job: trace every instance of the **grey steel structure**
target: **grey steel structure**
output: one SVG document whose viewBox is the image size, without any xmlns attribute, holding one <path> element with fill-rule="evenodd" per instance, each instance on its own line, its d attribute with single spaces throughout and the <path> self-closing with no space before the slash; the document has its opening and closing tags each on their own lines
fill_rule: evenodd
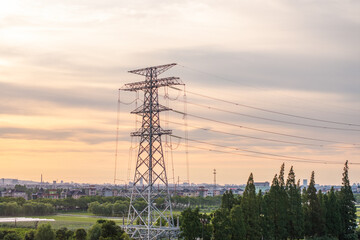
<svg viewBox="0 0 360 240">
<path fill-rule="evenodd" d="M 142 125 L 136 132 L 132 132 L 130 136 L 136 136 L 140 137 L 139 148 L 131 194 L 128 218 L 125 229 L 131 238 L 152 240 L 164 238 L 176 238 L 179 231 L 179 227 L 174 225 L 171 203 L 162 145 L 161 136 L 165 134 L 171 134 L 172 130 L 165 130 L 161 128 L 160 121 L 159 112 L 171 109 L 159 104 L 158 88 L 167 86 L 178 85 L 183 85 L 180 79 L 176 77 L 158 78 L 159 75 L 177 64 L 176 63 L 151 67 L 130 71 L 128 72 L 140 75 L 145 76 L 145 81 L 129 83 L 124 85 L 120 90 L 129 91 L 137 91 L 142 90 L 144 93 L 144 104 L 130 113 L 142 115 Z M 161 197 L 165 200 L 164 205 L 160 207 L 156 205 L 155 201 Z M 141 180 L 145 184 L 140 184 Z"/>
</svg>

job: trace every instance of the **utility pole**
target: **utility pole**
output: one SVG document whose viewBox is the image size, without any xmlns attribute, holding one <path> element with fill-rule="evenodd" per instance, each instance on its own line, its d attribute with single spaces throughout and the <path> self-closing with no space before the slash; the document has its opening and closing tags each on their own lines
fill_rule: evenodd
<svg viewBox="0 0 360 240">
<path fill-rule="evenodd" d="M 135 132 L 130 135 L 140 137 L 138 153 L 135 171 L 134 180 L 132 186 L 129 210 L 127 223 L 124 227 L 129 236 L 134 239 L 139 239 L 154 240 L 164 238 L 173 239 L 177 238 L 179 228 L 175 226 L 172 211 L 171 200 L 169 190 L 162 145 L 161 136 L 167 134 L 171 134 L 172 130 L 165 130 L 161 128 L 159 113 L 162 111 L 172 110 L 160 104 L 159 105 L 158 88 L 175 85 L 183 85 L 180 79 L 176 77 L 158 78 L 159 75 L 177 64 L 171 64 L 163 65 L 128 71 L 131 73 L 145 76 L 145 81 L 129 83 L 124 85 L 120 90 L 129 91 L 144 91 L 144 101 L 142 105 L 130 113 L 142 116 L 142 126 Z M 163 207 L 156 206 L 155 200 L 162 198 L 165 200 Z M 144 182 L 144 187 L 140 186 L 140 180 Z M 139 204 L 139 202 L 145 202 L 146 204 Z"/>
</svg>

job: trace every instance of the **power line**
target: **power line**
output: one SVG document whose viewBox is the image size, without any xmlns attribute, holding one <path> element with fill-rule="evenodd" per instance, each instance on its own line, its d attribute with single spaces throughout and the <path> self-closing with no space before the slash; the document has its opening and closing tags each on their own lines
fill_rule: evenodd
<svg viewBox="0 0 360 240">
<path fill-rule="evenodd" d="M 234 133 L 211 129 L 209 128 L 201 127 L 192 125 L 188 125 L 188 126 L 193 128 L 211 132 L 223 134 L 228 135 L 254 139 L 268 141 L 282 143 L 293 144 L 295 145 L 312 146 L 324 148 L 328 148 L 355 149 L 360 150 L 360 147 L 354 147 L 336 146 L 332 146 L 319 144 L 315 144 L 298 142 L 289 141 L 273 139 L 258 137 L 241 134 Z M 184 125 L 181 123 L 172 121 L 164 120 L 163 121 L 174 124 L 179 125 Z"/>
<path fill-rule="evenodd" d="M 320 162 L 314 161 L 296 160 L 291 160 L 275 158 L 265 157 L 267 156 L 261 156 L 261 159 L 265 159 L 274 160 L 284 161 L 289 162 L 287 161 L 294 162 L 302 162 L 318 164 L 339 164 L 343 165 L 345 163 L 339 162 Z M 245 156 L 250 157 L 259 158 L 259 156 L 257 156 L 246 154 L 242 154 L 240 153 L 223 151 L 209 148 L 205 148 L 197 146 L 191 145 L 189 147 L 202 150 L 213 152 L 215 152 L 229 154 L 241 156 Z M 358 163 L 350 163 L 349 161 L 349 164 L 354 165 L 358 165 Z M 182 143 L 181 145 L 183 145 Z"/>
<path fill-rule="evenodd" d="M 212 73 L 190 67 L 178 64 L 180 65 L 178 66 L 184 67 L 182 68 L 188 69 L 192 71 L 204 74 L 210 76 L 220 79 L 230 82 L 234 83 L 239 84 L 239 82 L 235 80 L 222 76 Z M 268 88 L 261 87 L 252 85 L 246 85 L 246 87 L 250 87 L 255 89 L 264 90 L 268 90 Z M 284 95 L 289 98 L 289 97 L 294 99 L 301 100 L 302 102 L 305 100 L 295 97 L 292 95 L 284 93 L 281 93 Z M 356 109 L 356 110 L 352 109 L 352 111 L 355 111 L 359 109 Z M 355 124 L 355 125 L 360 126 L 359 124 Z M 347 124 L 346 122 L 345 124 Z"/>
<path fill-rule="evenodd" d="M 307 137 L 289 134 L 282 133 L 271 131 L 255 128 L 243 126 L 241 125 L 230 123 L 225 122 L 204 117 L 195 115 L 193 114 L 186 113 L 172 109 L 172 111 L 180 114 L 185 115 L 185 114 L 192 117 L 200 119 L 214 122 L 222 124 L 236 127 L 244 129 L 247 129 L 255 131 L 267 133 L 277 135 L 283 136 L 309 140 L 316 141 L 332 143 L 343 144 L 350 144 L 348 143 L 341 142 L 335 141 L 322 139 L 314 138 Z M 360 145 L 360 144 L 357 144 L 351 143 L 351 145 Z"/>
<path fill-rule="evenodd" d="M 327 120 L 316 118 L 309 117 L 292 114 L 282 112 L 278 111 L 270 110 L 264 108 L 256 107 L 231 101 L 218 98 L 190 91 L 186 92 L 197 96 L 198 96 L 210 99 L 227 103 L 232 104 L 238 106 L 244 107 L 261 111 L 286 116 L 303 119 L 315 121 L 341 125 L 350 126 L 356 126 L 360 127 L 360 124 L 348 123 Z M 183 90 L 175 87 L 170 87 L 176 90 L 182 91 Z"/>
<path fill-rule="evenodd" d="M 308 124 L 298 123 L 280 120 L 262 117 L 246 114 L 241 113 L 223 109 L 218 108 L 201 104 L 199 104 L 192 102 L 187 101 L 187 103 L 193 105 L 205 108 L 228 113 L 237 115 L 249 117 L 259 119 L 276 122 L 281 123 L 290 124 L 299 126 L 303 126 L 316 128 L 327 129 L 337 130 L 348 131 L 360 131 L 360 129 L 354 129 L 338 128 L 323 126 L 314 125 Z M 183 100 L 179 100 L 177 101 L 181 101 Z"/>
<path fill-rule="evenodd" d="M 306 158 L 288 156 L 276 154 L 267 153 L 256 151 L 249 150 L 245 149 L 235 148 L 237 147 L 231 147 L 223 145 L 210 143 L 198 140 L 192 139 L 188 139 L 189 141 L 196 142 L 202 144 L 209 145 L 217 147 L 225 148 L 234 150 L 248 152 L 263 155 L 278 157 L 281 157 L 281 159 L 277 158 L 260 157 L 262 158 L 277 160 L 288 161 L 294 161 L 307 162 L 314 163 L 333 164 L 344 164 L 340 162 L 330 162 L 323 160 L 310 159 Z M 259 157 L 259 156 L 250 155 L 224 151 L 218 150 L 201 148 L 206 150 L 232 154 L 245 156 L 254 157 Z M 170 135 L 175 138 L 184 139 L 184 138 L 174 135 Z M 191 147 L 200 148 L 195 146 L 191 145 L 189 146 Z M 353 164 L 360 165 L 360 163 L 351 163 Z"/>
</svg>

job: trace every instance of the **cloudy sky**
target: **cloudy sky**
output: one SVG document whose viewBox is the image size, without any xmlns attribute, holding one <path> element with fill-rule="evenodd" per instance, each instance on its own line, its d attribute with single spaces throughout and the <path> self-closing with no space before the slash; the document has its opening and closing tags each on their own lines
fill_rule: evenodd
<svg viewBox="0 0 360 240">
<path fill-rule="evenodd" d="M 188 138 L 206 143 L 189 141 L 190 182 L 213 182 L 212 169 L 216 168 L 218 183 L 244 183 L 252 171 L 256 181 L 270 181 L 285 159 L 277 155 L 286 156 L 286 171 L 293 165 L 298 179 L 309 178 L 312 170 L 316 172 L 316 181 L 321 184 L 340 184 L 343 164 L 348 159 L 350 163 L 350 181 L 360 183 L 360 11 L 360 2 L 351 0 L 325 1 L 237 1 L 152 1 L 90 0 L 54 1 L 2 0 L 0 13 L 0 177 L 39 180 L 42 173 L 46 181 L 58 180 L 96 183 L 113 182 L 116 141 L 118 88 L 129 82 L 144 80 L 139 76 L 127 73 L 128 70 L 174 62 L 179 64 L 162 75 L 179 77 L 186 85 L 188 105 L 184 106 L 184 92 L 171 89 L 160 89 L 160 102 L 181 112 L 187 107 L 188 118 L 184 120 L 182 115 L 172 112 L 162 115 L 163 126 L 174 130 L 173 134 L 184 138 L 184 122 L 188 125 Z M 136 118 L 128 113 L 137 106 L 135 101 L 132 105 L 120 104 L 118 163 L 117 176 L 119 183 L 131 179 L 135 161 L 137 139 L 133 139 L 132 152 L 129 132 L 134 131 Z M 179 177 L 181 182 L 187 179 L 186 156 L 184 142 L 172 137 L 173 153 L 166 147 L 169 181 Z M 121 102 L 130 103 L 137 97 L 135 93 L 121 93 Z M 272 111 L 326 121 L 316 121 L 268 112 Z M 197 94 L 218 98 L 243 105 L 236 105 L 204 97 Z M 244 105 L 267 110 L 262 111 Z M 170 99 L 164 97 L 167 92 Z"/>
</svg>

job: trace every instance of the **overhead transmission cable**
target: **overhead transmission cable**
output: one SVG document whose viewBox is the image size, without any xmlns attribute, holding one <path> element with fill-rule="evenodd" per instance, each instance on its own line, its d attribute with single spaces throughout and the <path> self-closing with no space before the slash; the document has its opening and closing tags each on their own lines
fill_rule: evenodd
<svg viewBox="0 0 360 240">
<path fill-rule="evenodd" d="M 321 163 L 325 163 L 323 162 L 329 163 L 324 160 L 320 160 L 305 158 L 299 157 L 289 156 L 278 154 L 268 153 L 264 152 L 256 151 L 234 147 L 227 146 L 219 144 L 204 142 L 206 141 L 197 140 L 188 138 L 188 141 L 190 141 L 202 144 L 218 147 L 239 151 L 247 152 L 261 155 L 277 157 L 284 158 L 283 160 L 298 160 L 314 162 Z M 185 139 L 183 138 L 175 135 L 171 135 L 172 137 L 176 138 Z M 258 156 L 249 155 L 249 156 L 258 157 Z M 355 164 L 359 164 L 360 166 L 360 163 L 352 163 Z"/>
<path fill-rule="evenodd" d="M 292 144 L 297 145 L 310 146 L 326 148 L 330 148 L 353 149 L 359 149 L 360 151 L 360 146 L 358 147 L 354 146 L 350 147 L 342 146 L 335 146 L 319 144 L 306 143 L 289 141 L 275 139 L 258 137 L 241 134 L 236 133 L 232 132 L 228 132 L 224 131 L 216 130 L 209 128 L 191 125 L 187 125 L 192 128 L 201 130 L 206 131 L 223 134 L 232 136 L 236 136 L 245 138 L 249 138 L 254 139 L 267 141 L 274 142 Z M 163 120 L 163 121 L 174 124 L 183 126 L 182 125 L 184 124 L 178 122 Z"/>
<path fill-rule="evenodd" d="M 323 126 L 307 124 L 292 122 L 281 120 L 274 119 L 256 116 L 248 114 L 241 113 L 233 111 L 222 109 L 215 107 L 210 106 L 187 101 L 186 103 L 204 108 L 228 113 L 243 116 L 270 121 L 281 123 L 290 124 L 299 126 L 303 126 L 316 128 L 327 129 L 337 130 L 348 131 L 360 131 L 360 129 L 355 129 L 339 128 Z M 179 100 L 177 101 L 181 101 L 183 100 Z"/>
<path fill-rule="evenodd" d="M 243 126 L 238 124 L 230 123 L 225 122 L 208 118 L 192 114 L 186 113 L 176 110 L 172 109 L 172 111 L 181 114 L 185 114 L 192 117 L 200 119 L 218 123 L 222 124 L 250 130 L 255 131 L 266 133 L 283 136 L 301 139 L 316 141 L 332 143 L 344 144 L 359 145 L 360 145 L 360 144 L 350 143 L 341 142 L 337 141 L 314 138 L 296 135 L 289 134 L 266 130 L 250 127 Z"/>
<path fill-rule="evenodd" d="M 216 78 L 221 79 L 226 81 L 231 82 L 238 84 L 239 82 L 222 76 L 212 73 L 207 72 L 202 70 L 196 69 L 192 67 L 185 66 L 180 64 L 177 65 L 180 66 L 186 69 L 188 69 L 195 72 L 201 73 L 207 75 L 212 76 Z M 263 90 L 267 88 L 251 86 L 247 85 L 246 87 L 250 87 L 255 89 L 259 89 Z M 296 99 L 297 98 L 291 95 L 285 94 L 288 98 L 289 97 Z M 309 118 L 308 120 L 312 120 L 316 121 L 316 118 L 312 118 L 312 119 Z M 360 124 L 350 124 L 356 126 L 360 126 Z M 326 121 L 328 120 L 317 119 L 322 121 Z M 334 122 L 330 121 L 330 122 L 335 123 L 341 123 L 339 122 Z M 343 123 L 346 125 L 348 125 L 348 123 Z M 301 99 L 302 101 L 304 100 L 302 99 Z M 298 97 L 297 99 L 299 99 Z M 341 124 L 343 124 L 342 122 Z"/>
<path fill-rule="evenodd" d="M 236 102 L 218 98 L 216 97 L 209 96 L 204 94 L 196 93 L 191 91 L 187 91 L 187 93 L 206 98 L 222 102 L 238 106 L 244 107 L 261 111 L 280 115 L 297 118 L 303 119 L 320 122 L 335 124 L 349 126 L 356 126 L 360 127 L 360 124 L 350 123 L 341 122 L 337 121 L 333 121 L 316 118 L 286 113 L 278 111 L 271 110 L 263 108 L 257 107 L 252 106 Z M 182 91 L 182 89 L 174 87 L 170 87 L 173 89 L 177 90 Z"/>
<path fill-rule="evenodd" d="M 293 159 L 275 158 L 263 156 L 258 156 L 246 154 L 244 154 L 236 152 L 231 152 L 214 149 L 210 148 L 206 148 L 193 145 L 190 145 L 189 147 L 202 150 L 213 152 L 228 154 L 242 156 L 258 158 L 264 159 L 275 160 L 284 161 L 289 162 L 287 161 L 294 162 L 302 162 L 318 164 L 345 164 L 342 162 L 337 162 L 321 161 L 311 160 L 313 161 L 299 160 Z M 349 162 L 349 164 L 354 164 L 356 165 L 360 163 L 353 163 Z"/>
</svg>

